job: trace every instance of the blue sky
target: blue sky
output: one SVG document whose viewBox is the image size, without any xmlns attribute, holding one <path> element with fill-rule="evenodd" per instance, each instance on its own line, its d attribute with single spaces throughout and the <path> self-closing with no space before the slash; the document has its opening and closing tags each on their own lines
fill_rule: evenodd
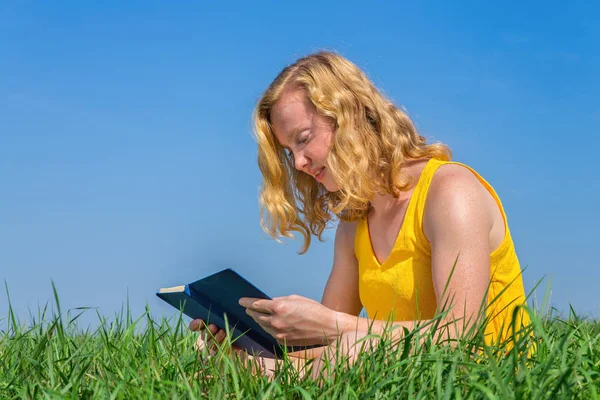
<svg viewBox="0 0 600 400">
<path fill-rule="evenodd" d="M 299 240 L 278 244 L 260 231 L 257 200 L 260 179 L 250 121 L 253 106 L 267 85 L 285 65 L 316 49 L 336 50 L 360 66 L 397 105 L 405 107 L 424 136 L 451 145 L 456 160 L 472 165 L 495 187 L 505 206 L 524 272 L 526 290 L 545 278 L 537 299 L 543 296 L 547 280 L 552 277 L 552 305 L 564 312 L 570 303 L 579 313 L 597 315 L 600 305 L 596 229 L 600 224 L 596 201 L 600 192 L 596 160 L 600 119 L 600 7 L 589 2 L 503 2 L 496 5 L 468 2 L 453 6 L 423 2 L 366 5 L 362 2 L 312 3 L 239 2 L 68 2 L 54 3 L 6 1 L 0 5 L 0 275 L 8 283 L 14 309 L 23 318 L 52 298 L 51 280 L 55 281 L 64 309 L 90 305 L 109 318 L 123 306 L 128 294 L 134 315 L 141 315 L 147 302 L 155 315 L 171 315 L 173 310 L 154 296 L 157 288 L 186 283 L 226 267 L 233 267 L 272 296 L 299 294 L 319 300 L 332 264 L 334 230 L 327 231 L 325 244 L 316 242 L 307 255 L 298 256 Z M 6 316 L 7 297 L 0 295 L 0 320 Z M 94 312 L 81 321 L 95 322 Z"/>
</svg>

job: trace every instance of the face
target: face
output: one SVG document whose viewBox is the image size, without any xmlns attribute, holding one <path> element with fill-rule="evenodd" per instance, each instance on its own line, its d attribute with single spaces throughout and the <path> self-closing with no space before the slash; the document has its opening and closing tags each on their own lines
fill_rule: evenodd
<svg viewBox="0 0 600 400">
<path fill-rule="evenodd" d="M 340 190 L 328 169 L 327 157 L 334 132 L 334 126 L 332 121 L 318 112 L 302 89 L 285 92 L 280 99 L 274 106 L 271 113 L 271 121 L 277 141 L 285 148 L 287 152 L 292 154 L 296 169 L 310 175 L 324 186 L 330 192 Z"/>
</svg>

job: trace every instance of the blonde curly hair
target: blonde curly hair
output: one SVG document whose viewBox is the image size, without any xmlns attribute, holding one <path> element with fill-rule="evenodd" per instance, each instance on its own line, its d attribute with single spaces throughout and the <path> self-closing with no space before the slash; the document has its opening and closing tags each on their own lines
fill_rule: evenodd
<svg viewBox="0 0 600 400">
<path fill-rule="evenodd" d="M 332 52 L 322 51 L 301 58 L 281 71 L 261 97 L 253 113 L 254 132 L 258 147 L 258 162 L 263 178 L 260 194 L 260 220 L 262 229 L 277 241 L 281 237 L 292 237 L 292 230 L 301 233 L 305 239 L 300 254 L 308 250 L 313 234 L 322 242 L 323 231 L 334 216 L 344 221 L 352 221 L 365 217 L 369 207 L 369 202 L 376 193 L 398 195 L 413 184 L 400 172 L 405 158 L 436 158 L 449 161 L 452 156 L 450 149 L 442 143 L 429 144 L 417 132 L 410 118 L 383 95 L 357 66 L 345 58 Z M 271 111 L 286 89 L 302 88 L 318 112 L 332 120 L 335 128 L 327 159 L 330 172 L 340 189 L 335 192 L 328 192 L 325 187 L 307 174 L 295 169 L 293 159 L 276 140 L 271 120 Z"/>
</svg>

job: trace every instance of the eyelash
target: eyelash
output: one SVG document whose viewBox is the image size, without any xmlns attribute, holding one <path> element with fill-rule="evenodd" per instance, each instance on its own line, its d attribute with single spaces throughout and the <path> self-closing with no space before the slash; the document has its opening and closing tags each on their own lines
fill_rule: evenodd
<svg viewBox="0 0 600 400">
<path fill-rule="evenodd" d="M 297 144 L 300 145 L 304 144 L 308 142 L 308 137 L 309 135 L 308 134 L 304 136 L 297 141 Z"/>
<path fill-rule="evenodd" d="M 306 144 L 308 141 L 309 135 L 306 135 L 297 141 L 297 145 L 299 145 Z M 285 150 L 288 157 L 293 157 L 293 153 L 291 149 L 287 149 Z"/>
</svg>

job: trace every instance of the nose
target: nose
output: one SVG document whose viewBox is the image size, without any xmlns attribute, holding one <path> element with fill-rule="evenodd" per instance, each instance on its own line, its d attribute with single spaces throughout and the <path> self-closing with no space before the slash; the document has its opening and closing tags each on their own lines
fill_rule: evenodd
<svg viewBox="0 0 600 400">
<path fill-rule="evenodd" d="M 306 171 L 308 167 L 309 163 L 307 157 L 302 153 L 304 152 L 297 152 L 299 153 L 294 153 L 294 160 L 295 168 L 298 170 L 302 171 Z"/>
</svg>

